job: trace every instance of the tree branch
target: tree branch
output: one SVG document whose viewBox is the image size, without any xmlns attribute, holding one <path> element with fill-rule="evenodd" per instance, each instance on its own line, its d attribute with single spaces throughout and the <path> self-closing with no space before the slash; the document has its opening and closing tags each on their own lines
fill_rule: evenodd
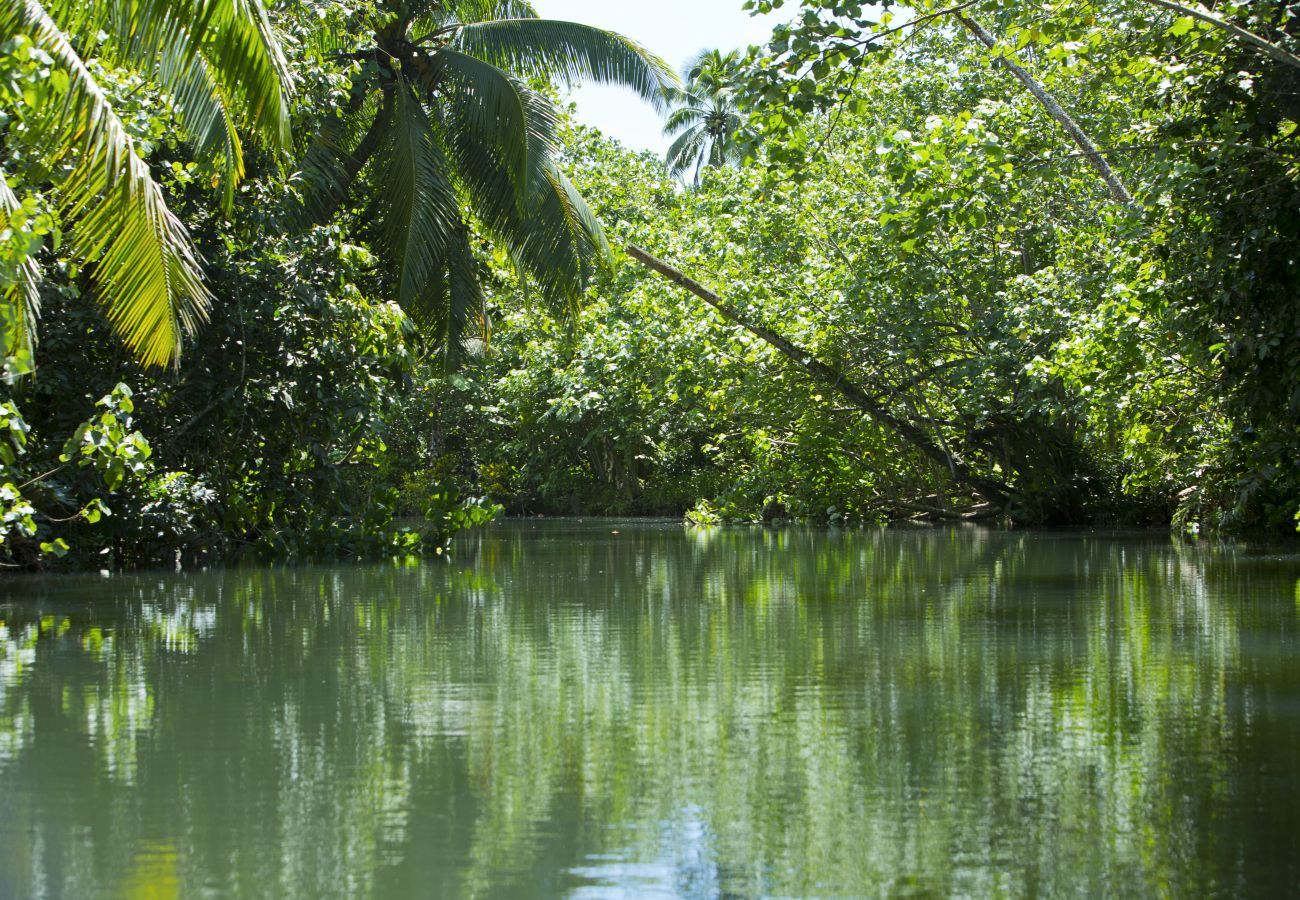
<svg viewBox="0 0 1300 900">
<path fill-rule="evenodd" d="M 1084 156 L 1106 183 L 1113 198 L 1117 201 L 1135 207 L 1135 199 L 1090 138 L 1078 125 L 1052 94 L 1025 69 L 1005 56 L 998 56 L 996 60 L 1024 85 L 1080 148 Z M 994 49 L 998 43 L 997 39 L 976 21 L 965 15 L 958 14 L 954 17 L 987 48 Z"/>
<path fill-rule="evenodd" d="M 702 300 L 728 321 L 748 331 L 776 349 L 818 381 L 835 390 L 876 423 L 891 430 L 931 459 L 948 470 L 955 481 L 966 486 L 995 505 L 1005 507 L 1013 491 L 1009 486 L 976 473 L 963 461 L 933 441 L 923 429 L 891 412 L 866 390 L 852 381 L 849 377 L 773 330 L 753 320 L 746 314 L 688 276 L 639 247 L 629 244 L 625 250 L 633 259 Z"/>
<path fill-rule="evenodd" d="M 1274 60 L 1289 66 L 1300 68 L 1300 57 L 1258 35 L 1198 6 L 1190 7 L 1171 0 L 1143 0 L 1149 4 L 1164 8 L 1179 14 L 1191 17 L 1212 25 L 1230 34 L 1240 40 L 1260 50 Z"/>
</svg>

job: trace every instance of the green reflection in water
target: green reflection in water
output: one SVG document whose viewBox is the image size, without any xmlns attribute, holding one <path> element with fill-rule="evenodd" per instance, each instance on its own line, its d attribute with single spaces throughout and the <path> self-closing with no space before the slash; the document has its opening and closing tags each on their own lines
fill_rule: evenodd
<svg viewBox="0 0 1300 900">
<path fill-rule="evenodd" d="M 962 531 L 869 533 L 686 531 L 674 526 L 519 524 L 487 532 L 457 568 L 445 566 L 239 570 L 193 575 L 13 582 L 0 622 L 0 897 L 609 895 L 1225 895 L 1284 893 L 1300 883 L 1300 660 L 1297 650 L 1297 559 L 1145 539 Z"/>
</svg>

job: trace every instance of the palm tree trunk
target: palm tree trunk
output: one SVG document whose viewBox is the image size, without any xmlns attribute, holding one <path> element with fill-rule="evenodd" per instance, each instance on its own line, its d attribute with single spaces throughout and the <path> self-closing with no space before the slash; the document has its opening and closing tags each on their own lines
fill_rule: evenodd
<svg viewBox="0 0 1300 900">
<path fill-rule="evenodd" d="M 1162 7 L 1182 15 L 1189 16 L 1210 24 L 1230 34 L 1240 40 L 1260 50 L 1276 61 L 1300 69 L 1300 57 L 1254 33 L 1199 7 L 1190 7 L 1171 0 L 1143 0 L 1149 4 Z"/>
<path fill-rule="evenodd" d="M 753 320 L 743 312 L 683 273 L 639 247 L 629 244 L 625 250 L 631 257 L 677 286 L 683 288 L 702 300 L 728 321 L 744 329 L 773 347 L 815 379 L 845 397 L 852 405 L 878 424 L 890 429 L 925 455 L 948 470 L 952 478 L 996 506 L 1005 508 L 1013 491 L 1009 486 L 975 473 L 961 460 L 935 441 L 919 426 L 892 413 L 867 391 L 838 369 L 816 358 L 779 333 Z"/>
<path fill-rule="evenodd" d="M 1134 197 L 1111 167 L 1095 144 L 1052 95 L 1025 69 L 1006 57 L 998 57 L 998 62 L 1020 81 L 1060 125 L 1079 147 L 1085 157 L 1106 183 L 1111 195 L 1116 201 L 1129 205 L 1135 205 Z M 962 14 L 956 14 L 957 20 L 986 47 L 993 49 L 999 42 L 976 21 Z"/>
</svg>

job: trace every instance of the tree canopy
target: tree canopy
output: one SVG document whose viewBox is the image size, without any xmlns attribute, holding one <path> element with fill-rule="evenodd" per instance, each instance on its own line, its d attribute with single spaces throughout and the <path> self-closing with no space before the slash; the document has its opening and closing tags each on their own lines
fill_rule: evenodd
<svg viewBox="0 0 1300 900">
<path fill-rule="evenodd" d="M 194 556 L 445 552 L 452 533 L 495 512 L 683 515 L 695 522 L 792 520 L 860 524 L 901 520 L 1172 526 L 1181 532 L 1285 533 L 1300 506 L 1300 321 L 1295 295 L 1300 173 L 1296 3 L 1203 6 L 1155 0 L 1045 8 L 989 1 L 876 5 L 760 0 L 751 7 L 792 13 L 762 48 L 702 53 L 676 80 L 665 64 L 628 37 L 537 17 L 526 2 L 166 2 L 90 4 L 4 0 L 0 92 L 4 148 L 0 258 L 8 352 L 0 423 L 5 565 L 42 567 L 58 556 L 132 564 Z M 665 159 L 626 148 L 576 123 L 560 92 L 583 79 L 623 85 L 662 111 L 675 142 Z"/>
<path fill-rule="evenodd" d="M 570 83 L 583 79 L 626 85 L 651 104 L 661 105 L 674 80 L 664 63 L 630 40 L 586 25 L 538 19 L 526 2 L 465 2 L 379 6 L 370 18 L 327 21 L 313 38 L 335 56 L 353 60 L 342 105 L 328 112 L 306 154 L 303 170 L 305 205 L 318 222 L 328 221 L 349 194 L 362 186 L 370 202 L 362 221 L 374 226 L 399 305 L 420 326 L 454 349 L 473 323 L 484 333 L 484 303 L 472 243 L 471 226 L 508 253 L 523 276 L 539 285 L 543 296 L 557 306 L 574 304 L 609 251 L 600 225 L 555 161 L 557 113 L 546 93 L 528 83 Z"/>
</svg>

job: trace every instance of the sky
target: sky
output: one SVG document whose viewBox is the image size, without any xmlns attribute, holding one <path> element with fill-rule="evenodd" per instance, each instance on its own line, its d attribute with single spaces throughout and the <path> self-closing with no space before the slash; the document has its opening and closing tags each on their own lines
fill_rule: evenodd
<svg viewBox="0 0 1300 900">
<path fill-rule="evenodd" d="M 791 15 L 788 9 L 761 17 L 752 17 L 741 8 L 742 0 L 533 0 L 533 5 L 540 17 L 574 21 L 616 31 L 641 43 L 678 69 L 702 49 L 717 48 L 727 50 L 764 42 L 777 22 Z M 571 97 L 578 104 L 579 118 L 634 148 L 662 153 L 671 141 L 662 135 L 662 121 L 656 112 L 632 93 L 621 89 L 597 85 L 580 87 Z"/>
</svg>

